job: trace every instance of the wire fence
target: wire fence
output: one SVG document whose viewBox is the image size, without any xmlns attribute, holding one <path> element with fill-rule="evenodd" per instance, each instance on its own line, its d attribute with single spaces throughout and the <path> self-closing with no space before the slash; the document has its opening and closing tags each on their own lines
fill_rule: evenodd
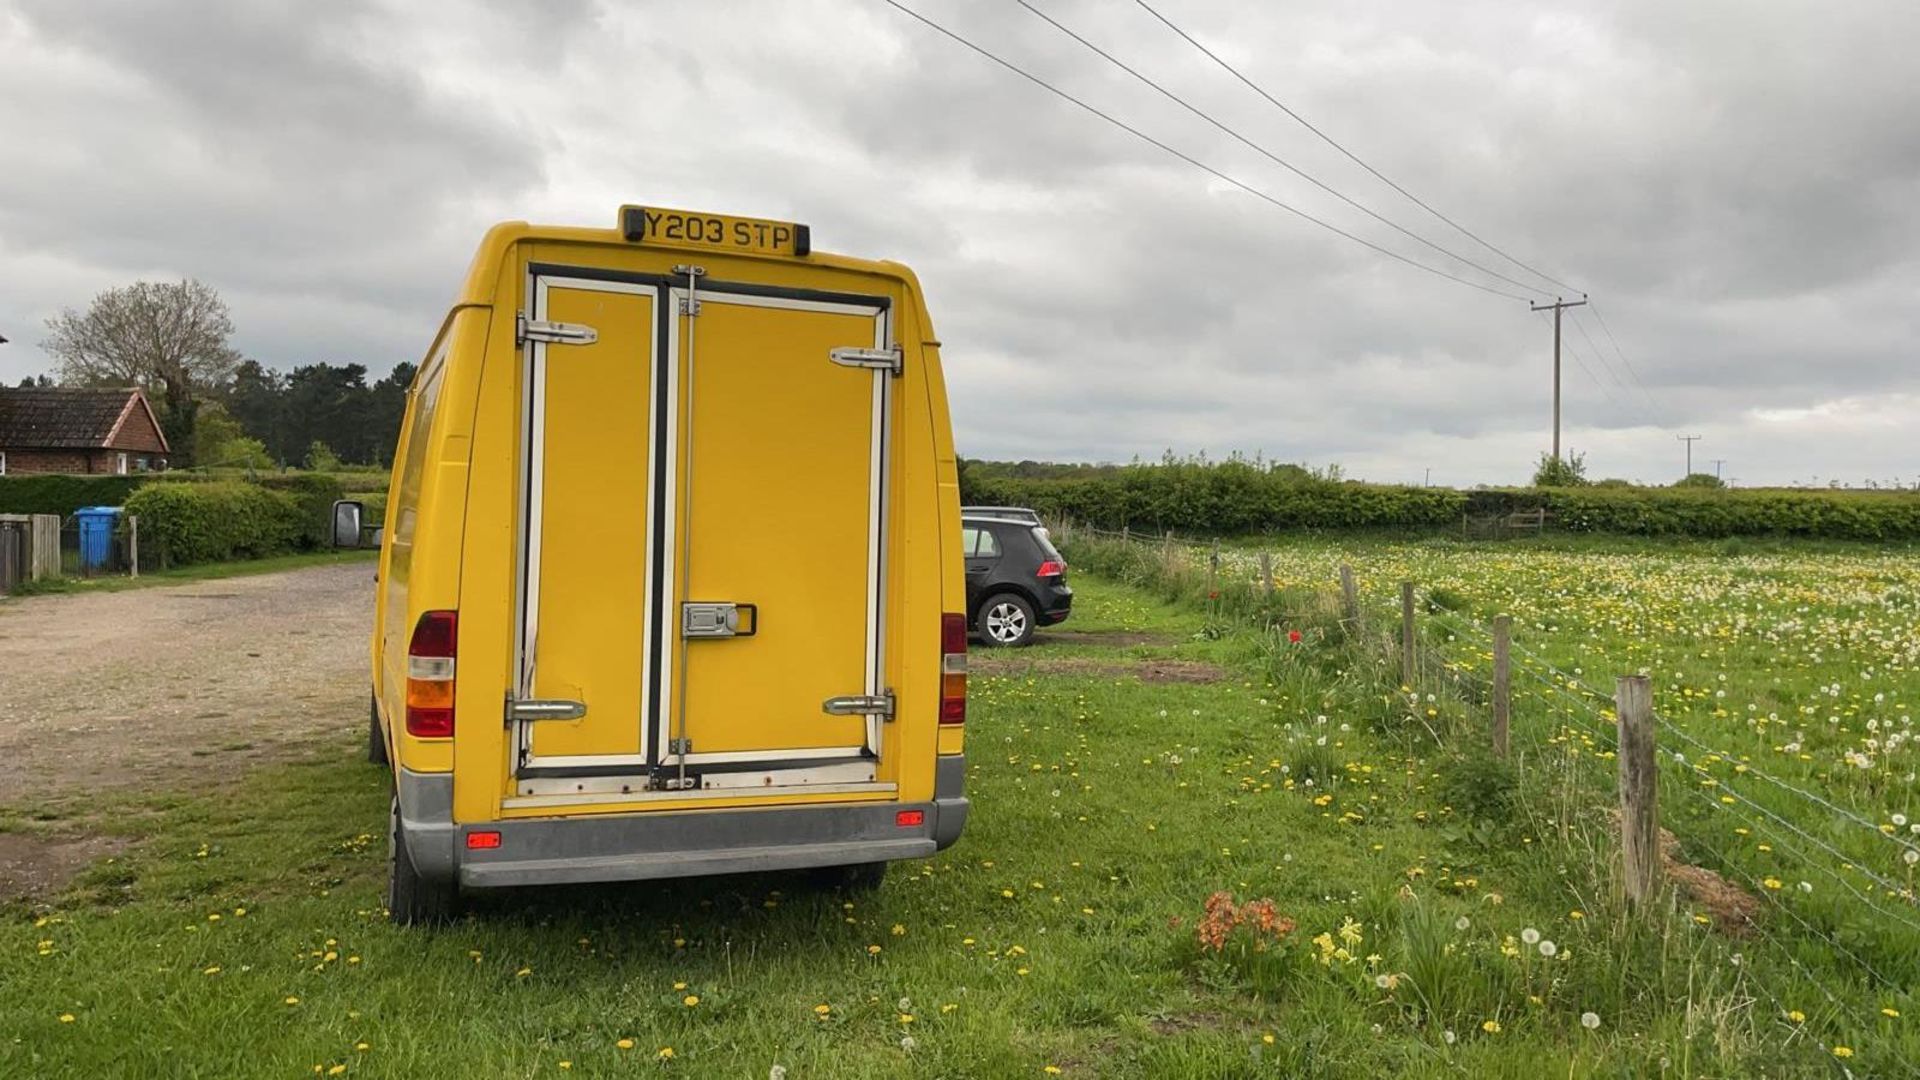
<svg viewBox="0 0 1920 1080">
<path fill-rule="evenodd" d="M 1843 1008 L 1844 989 L 1902 999 L 1920 958 L 1920 911 L 1913 878 L 1920 860 L 1920 832 L 1874 821 L 1843 794 L 1755 763 L 1685 719 L 1654 711 L 1650 715 L 1656 736 L 1643 764 L 1654 779 L 1652 803 L 1666 809 L 1656 870 L 1669 903 L 1680 903 L 1694 872 L 1707 870 L 1748 897 L 1734 931 L 1785 962 L 1798 982 L 1814 989 L 1835 1009 Z M 1595 809 L 1621 796 L 1621 719 L 1615 697 L 1588 683 L 1589 658 L 1579 654 L 1571 669 L 1546 654 L 1569 649 L 1563 641 L 1518 641 L 1431 594 L 1403 591 L 1398 613 L 1379 592 L 1359 595 L 1350 568 L 1340 568 L 1346 620 L 1380 630 L 1400 621 L 1399 632 L 1361 635 L 1386 652 L 1380 659 L 1396 668 L 1411 709 L 1437 743 L 1486 738 L 1492 750 L 1496 715 L 1505 718 L 1505 741 L 1518 768 L 1550 761 Z M 1244 550 L 1224 553 L 1219 542 L 1167 533 L 1149 536 L 1069 525 L 1062 532 L 1157 546 L 1169 559 L 1204 560 L 1212 579 L 1272 591 L 1270 563 L 1260 555 L 1256 571 Z M 1784 1017 L 1801 1015 L 1791 1001 L 1798 989 L 1750 966 L 1742 977 Z M 1462 719 L 1451 727 L 1430 722 L 1428 711 L 1443 702 Z M 1772 871 L 1755 866 L 1755 853 L 1763 854 Z"/>
</svg>

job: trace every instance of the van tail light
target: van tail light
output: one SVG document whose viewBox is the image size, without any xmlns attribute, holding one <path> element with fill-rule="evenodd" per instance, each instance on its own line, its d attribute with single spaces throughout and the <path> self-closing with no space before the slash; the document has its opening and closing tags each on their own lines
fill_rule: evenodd
<svg viewBox="0 0 1920 1080">
<path fill-rule="evenodd" d="M 1063 561 L 1050 559 L 1042 562 L 1036 572 L 1036 577 L 1042 579 L 1063 576 L 1068 568 Z"/>
<path fill-rule="evenodd" d="M 457 613 L 449 609 L 424 612 L 413 630 L 408 649 L 405 701 L 405 726 L 409 735 L 424 738 L 447 738 L 454 734 L 455 661 L 457 648 Z"/>
<path fill-rule="evenodd" d="M 963 614 L 945 613 L 942 617 L 942 647 L 941 692 L 939 718 L 939 724 L 964 724 L 966 717 L 967 652 L 967 620 Z"/>
</svg>

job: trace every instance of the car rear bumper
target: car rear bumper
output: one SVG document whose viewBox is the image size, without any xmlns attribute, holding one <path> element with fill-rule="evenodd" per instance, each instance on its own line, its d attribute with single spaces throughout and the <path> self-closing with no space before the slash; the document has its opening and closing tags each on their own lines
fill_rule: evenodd
<svg viewBox="0 0 1920 1080">
<path fill-rule="evenodd" d="M 400 771 L 402 836 L 420 874 L 474 888 L 638 880 L 860 864 L 930 856 L 958 840 L 970 808 L 964 793 L 964 755 L 938 758 L 935 799 L 927 801 L 613 814 L 458 824 L 451 821 L 451 776 Z M 501 834 L 498 847 L 468 850 L 465 835 L 477 829 Z M 899 826 L 898 814 L 918 810 L 924 815 L 918 825 Z"/>
<path fill-rule="evenodd" d="M 1050 594 L 1042 595 L 1043 608 L 1038 614 L 1038 621 L 1043 625 L 1055 625 L 1067 619 L 1071 610 L 1073 594 L 1070 588 L 1062 586 Z"/>
</svg>

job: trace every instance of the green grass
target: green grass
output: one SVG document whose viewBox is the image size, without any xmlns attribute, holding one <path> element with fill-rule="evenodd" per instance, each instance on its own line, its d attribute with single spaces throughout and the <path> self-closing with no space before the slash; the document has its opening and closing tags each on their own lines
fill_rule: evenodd
<svg viewBox="0 0 1920 1080">
<path fill-rule="evenodd" d="M 1306 612 L 1300 645 L 1083 573 L 1072 629 L 1146 631 L 1146 643 L 1038 644 L 1024 659 L 1178 657 L 1224 665 L 1233 677 L 1209 684 L 1144 683 L 1126 674 L 975 677 L 967 732 L 974 816 L 960 844 L 930 861 L 896 866 L 879 893 L 844 895 L 789 874 L 484 896 L 471 916 L 441 931 L 399 930 L 382 917 L 386 778 L 359 760 L 350 727 L 321 758 L 212 781 L 197 794 L 132 796 L 41 827 L 112 830 L 132 845 L 49 905 L 5 912 L 0 942 L 0 1076 L 285 1076 L 498 1077 L 652 1075 L 764 1077 L 778 1064 L 791 1077 L 1003 1076 L 1220 1077 L 1839 1075 L 1808 1031 L 1833 1032 L 1834 1012 L 1808 995 L 1803 1026 L 1756 1003 L 1752 944 L 1695 924 L 1684 909 L 1631 919 L 1615 900 L 1605 830 L 1576 806 L 1565 836 L 1525 818 L 1501 823 L 1495 843 L 1463 826 L 1436 792 L 1443 762 L 1363 655 Z M 1196 927 L 1212 892 L 1270 898 L 1298 927 L 1278 948 L 1257 952 L 1243 927 L 1218 954 L 1197 944 Z M 1890 1075 L 1902 1019 L 1853 1030 L 1856 1075 Z M 1550 960 L 1521 936 L 1531 927 L 1559 946 Z"/>
<path fill-rule="evenodd" d="M 14 595 L 67 594 L 116 591 L 196 581 L 213 580 L 344 563 L 371 562 L 377 559 L 378 550 L 331 550 L 218 563 L 199 564 L 162 570 L 146 570 L 137 578 L 124 575 L 105 576 L 92 578 L 64 577 L 21 584 Z"/>
</svg>

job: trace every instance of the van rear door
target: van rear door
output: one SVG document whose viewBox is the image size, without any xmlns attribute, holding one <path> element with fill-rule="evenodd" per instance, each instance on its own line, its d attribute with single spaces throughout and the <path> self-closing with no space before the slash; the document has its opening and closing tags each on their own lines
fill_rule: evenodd
<svg viewBox="0 0 1920 1080">
<path fill-rule="evenodd" d="M 874 781 L 890 704 L 885 685 L 884 606 L 888 427 L 898 352 L 892 349 L 888 299 L 711 282 L 696 273 L 658 277 L 536 266 L 525 351 L 520 626 L 512 718 L 515 795 L 656 792 L 858 784 Z"/>
</svg>

